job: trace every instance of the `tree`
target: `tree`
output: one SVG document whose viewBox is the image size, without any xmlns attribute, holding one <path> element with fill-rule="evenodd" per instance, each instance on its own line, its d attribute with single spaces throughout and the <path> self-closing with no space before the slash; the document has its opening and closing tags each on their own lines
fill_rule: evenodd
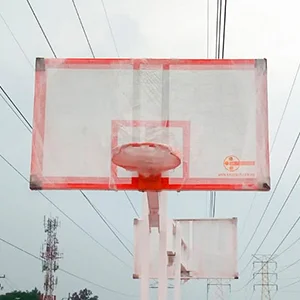
<svg viewBox="0 0 300 300">
<path fill-rule="evenodd" d="M 0 295 L 0 300 L 39 300 L 41 295 L 40 291 L 36 288 L 31 291 L 15 291 Z"/>
<path fill-rule="evenodd" d="M 89 290 L 85 288 L 86 289 L 81 290 L 77 293 L 78 292 L 73 293 L 70 298 L 72 300 L 98 300 L 98 296 L 94 295 L 93 295 L 92 291 Z"/>
</svg>

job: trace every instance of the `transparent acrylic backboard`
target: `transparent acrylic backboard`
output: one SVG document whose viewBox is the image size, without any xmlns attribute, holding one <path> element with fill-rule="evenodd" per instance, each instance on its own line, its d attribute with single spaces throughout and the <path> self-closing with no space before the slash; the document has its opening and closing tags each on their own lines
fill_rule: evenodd
<svg viewBox="0 0 300 300">
<path fill-rule="evenodd" d="M 34 114 L 30 189 L 86 189 L 109 190 L 140 190 L 138 174 L 126 170 L 112 163 L 112 151 L 118 147 L 131 143 L 157 143 L 166 145 L 180 156 L 180 165 L 175 169 L 162 174 L 159 190 L 270 190 L 270 182 L 268 136 L 267 83 L 267 65 L 265 59 L 213 60 L 179 59 L 51 59 L 37 58 L 36 65 Z"/>
<path fill-rule="evenodd" d="M 176 226 L 180 225 L 182 240 L 187 247 L 187 252 L 186 259 L 182 259 L 186 262 L 186 267 L 189 272 L 189 279 L 213 278 L 238 279 L 237 250 L 237 218 L 220 219 L 214 218 L 210 219 L 178 219 L 173 221 L 169 220 L 169 222 L 174 222 Z M 142 264 L 146 258 L 143 251 L 143 244 L 147 238 L 143 230 L 143 220 L 136 219 L 134 223 L 134 239 L 135 243 L 134 252 L 134 278 L 140 278 L 141 274 L 141 268 Z M 157 280 L 159 271 L 159 235 L 158 231 L 152 228 L 150 233 L 150 237 L 149 268 L 149 277 Z M 175 268 L 174 263 L 169 263 L 167 271 L 169 279 L 175 279 Z M 174 233 L 169 228 L 167 237 L 169 247 L 167 250 L 173 250 L 172 243 L 174 243 Z M 176 250 L 173 251 L 176 255 Z"/>
</svg>

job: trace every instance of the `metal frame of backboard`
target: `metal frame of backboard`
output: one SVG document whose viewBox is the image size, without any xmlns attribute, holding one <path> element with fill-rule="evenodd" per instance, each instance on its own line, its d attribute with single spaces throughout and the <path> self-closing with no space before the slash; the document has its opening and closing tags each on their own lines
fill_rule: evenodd
<svg viewBox="0 0 300 300">
<path fill-rule="evenodd" d="M 228 60 L 174 59 L 87 59 L 49 59 L 37 58 L 36 68 L 34 118 L 30 185 L 30 189 L 74 189 L 119 190 L 138 190 L 137 177 L 127 178 L 119 178 L 114 172 L 108 177 L 45 177 L 43 174 L 43 156 L 46 102 L 47 76 L 47 69 L 55 69 L 72 68 L 76 69 L 85 68 L 103 69 L 108 68 L 119 68 L 123 65 L 132 65 L 134 70 L 138 70 L 142 64 L 146 64 L 150 68 L 156 68 L 159 64 L 164 70 L 168 70 L 172 66 L 190 65 L 195 69 L 207 70 L 216 69 L 240 69 L 255 68 L 256 72 L 260 79 L 258 89 L 262 91 L 257 99 L 263 105 L 263 110 L 256 113 L 263 116 L 263 118 L 257 118 L 256 130 L 257 146 L 257 161 L 262 156 L 259 153 L 261 144 L 265 142 L 265 137 L 268 133 L 267 86 L 266 64 L 265 60 L 246 59 Z M 253 190 L 269 191 L 270 187 L 269 177 L 264 183 L 258 182 L 256 178 L 236 178 L 232 177 L 212 178 L 191 178 L 187 176 L 183 183 L 181 179 L 174 178 L 170 181 L 167 177 L 163 178 L 162 190 Z M 269 174 L 269 146 L 266 144 L 266 151 L 264 159 L 267 165 L 264 173 Z M 112 119 L 112 132 L 116 123 Z M 136 121 L 131 121 L 131 126 L 135 126 Z M 114 120 L 120 122 L 127 122 L 129 121 Z M 116 168 L 112 165 L 111 169 L 112 171 Z M 111 177 L 115 181 L 111 184 Z M 178 121 L 170 121 L 170 124 L 176 122 Z M 150 125 L 154 120 L 149 120 Z M 184 124 L 184 128 L 189 127 Z"/>
<path fill-rule="evenodd" d="M 177 275 L 175 261 L 180 251 L 180 262 L 185 269 L 181 273 L 181 280 L 200 279 L 213 279 L 217 278 L 230 279 L 238 279 L 237 260 L 237 218 L 207 218 L 205 219 L 167 219 L 167 245 L 165 250 L 168 256 L 169 260 L 167 271 L 168 279 L 175 279 Z M 211 266 L 204 266 L 202 262 L 197 268 L 194 261 L 202 261 L 206 252 L 201 252 L 201 248 L 207 251 L 206 246 L 207 240 L 202 240 L 203 246 L 194 244 L 197 237 L 203 233 L 203 231 L 194 231 L 194 224 L 207 226 L 213 222 L 213 226 L 221 226 L 226 224 L 228 230 L 223 232 L 223 234 L 228 234 L 228 240 L 227 249 L 232 249 L 227 255 L 223 257 L 224 261 Z M 146 257 L 144 250 L 145 243 L 148 244 L 144 229 L 143 219 L 134 219 L 134 270 L 133 279 L 140 279 L 142 260 L 146 259 L 150 263 L 149 272 L 149 278 L 154 279 L 158 279 L 159 266 L 155 263 L 159 253 L 158 248 L 153 253 L 153 243 L 150 252 L 149 257 Z M 151 229 L 149 235 L 151 242 L 154 242 L 153 237 L 158 242 L 159 236 L 159 232 Z M 211 253 L 210 261 L 216 262 L 219 257 L 219 252 Z M 180 240 L 180 246 L 179 250 L 175 247 L 178 237 Z M 212 236 L 209 238 L 215 240 L 216 237 Z M 211 268 L 215 269 L 212 272 Z"/>
</svg>

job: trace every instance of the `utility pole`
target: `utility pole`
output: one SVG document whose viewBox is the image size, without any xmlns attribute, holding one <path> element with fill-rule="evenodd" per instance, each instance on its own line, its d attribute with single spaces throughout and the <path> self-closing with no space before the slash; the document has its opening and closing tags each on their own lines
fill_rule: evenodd
<svg viewBox="0 0 300 300">
<path fill-rule="evenodd" d="M 56 298 L 54 291 L 57 284 L 57 278 L 55 274 L 59 267 L 58 260 L 62 258 L 62 254 L 58 253 L 58 248 L 57 229 L 59 225 L 57 218 L 47 218 L 47 220 L 45 216 L 44 221 L 44 226 L 46 235 L 46 239 L 43 245 L 43 249 L 41 253 L 42 263 L 42 270 L 45 274 L 44 289 L 44 295 L 42 295 L 41 300 L 55 300 Z"/>
<path fill-rule="evenodd" d="M 253 279 L 260 278 L 260 283 L 255 283 L 253 286 L 253 291 L 255 291 L 257 286 L 261 287 L 261 300 L 271 300 L 271 291 L 275 289 L 275 291 L 278 291 L 278 285 L 276 284 L 277 278 L 278 276 L 276 271 L 277 267 L 277 263 L 276 262 L 272 257 L 271 255 L 253 255 L 254 259 L 257 259 L 253 262 L 253 266 L 254 270 L 258 265 L 258 271 L 254 271 L 253 275 Z"/>
</svg>

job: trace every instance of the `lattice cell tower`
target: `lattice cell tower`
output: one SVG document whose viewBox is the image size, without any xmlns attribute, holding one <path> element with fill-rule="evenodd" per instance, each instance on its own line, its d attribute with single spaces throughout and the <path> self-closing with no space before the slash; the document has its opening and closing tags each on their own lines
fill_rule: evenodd
<svg viewBox="0 0 300 300">
<path fill-rule="evenodd" d="M 45 216 L 44 220 L 44 224 L 45 232 L 47 235 L 46 239 L 43 245 L 43 249 L 41 253 L 41 258 L 43 259 L 42 266 L 42 270 L 45 274 L 44 289 L 44 295 L 42 295 L 42 299 L 52 300 L 56 299 L 54 291 L 57 284 L 57 278 L 54 273 L 59 269 L 58 259 L 62 258 L 62 254 L 58 252 L 58 248 L 57 229 L 59 225 L 58 218 L 47 218 L 47 220 Z"/>
</svg>

